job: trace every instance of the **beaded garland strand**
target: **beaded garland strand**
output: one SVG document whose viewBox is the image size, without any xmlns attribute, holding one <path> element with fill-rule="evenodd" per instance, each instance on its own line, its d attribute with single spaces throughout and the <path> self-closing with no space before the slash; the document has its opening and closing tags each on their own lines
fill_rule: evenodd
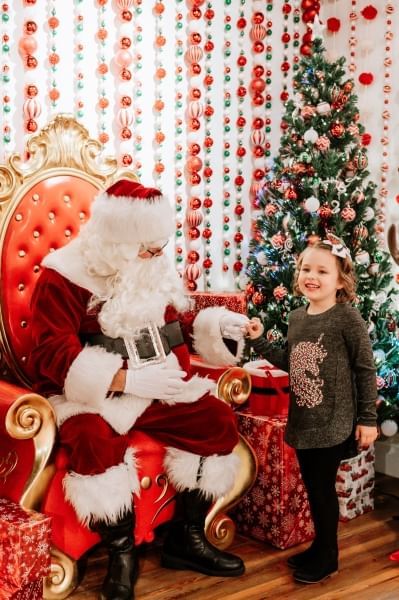
<svg viewBox="0 0 399 600">
<path fill-rule="evenodd" d="M 98 65 L 97 69 L 98 83 L 98 101 L 97 105 L 98 121 L 98 139 L 104 148 L 109 141 L 109 136 L 107 132 L 107 110 L 109 106 L 109 101 L 107 97 L 107 76 L 109 69 L 107 62 L 106 42 L 108 35 L 106 27 L 106 7 L 108 0 L 97 0 L 97 29 L 96 36 Z"/>
<path fill-rule="evenodd" d="M 37 98 L 38 94 L 38 89 L 36 83 L 37 78 L 33 73 L 38 65 L 37 59 L 34 55 L 37 49 L 37 42 L 35 36 L 37 29 L 37 24 L 34 20 L 34 6 L 37 0 L 30 0 L 29 3 L 24 2 L 24 15 L 23 34 L 19 42 L 19 51 L 24 65 L 25 73 L 24 84 L 25 82 L 24 93 L 25 101 L 23 105 L 24 127 L 26 134 L 34 133 L 38 128 L 37 118 L 41 115 L 41 105 Z"/>
<path fill-rule="evenodd" d="M 212 105 L 212 86 L 213 82 L 212 69 L 212 54 L 214 50 L 214 43 L 212 39 L 212 25 L 214 22 L 215 13 L 211 2 L 207 2 L 206 10 L 204 14 L 205 22 L 205 37 L 206 39 L 204 47 L 205 53 L 205 70 L 204 85 L 205 89 L 204 98 L 205 107 L 204 111 L 205 119 L 205 129 L 204 150 L 205 154 L 204 163 L 204 194 L 203 209 L 205 221 L 205 227 L 210 229 L 211 210 L 213 203 L 211 190 L 212 176 L 213 174 L 211 164 L 212 147 L 214 142 L 212 136 L 212 120 L 214 113 L 214 109 Z M 210 238 L 205 239 L 205 245 L 203 265 L 204 273 L 204 285 L 206 290 L 211 288 L 211 274 L 212 262 L 210 248 Z"/>
<path fill-rule="evenodd" d="M 50 67 L 49 72 L 49 90 L 48 94 L 50 102 L 50 113 L 54 114 L 58 107 L 58 102 L 60 95 L 60 91 L 59 91 L 56 77 L 57 67 L 60 61 L 60 57 L 57 52 L 56 39 L 57 32 L 59 25 L 59 19 L 57 18 L 56 7 L 56 0 L 50 0 L 48 6 L 48 16 L 49 32 L 50 32 L 48 44 L 49 49 L 48 62 Z"/>
<path fill-rule="evenodd" d="M 84 58 L 84 18 L 81 11 L 81 7 L 83 0 L 74 0 L 75 7 L 74 38 L 76 68 L 75 91 L 75 118 L 79 120 L 84 117 L 84 103 L 82 94 L 84 86 L 84 74 L 82 66 L 82 62 Z"/>
<path fill-rule="evenodd" d="M 162 161 L 162 146 L 165 139 L 165 135 L 162 130 L 162 112 L 164 108 L 162 89 L 162 82 L 164 82 L 166 75 L 166 70 L 164 67 L 162 59 L 162 52 L 167 40 L 163 34 L 162 25 L 162 17 L 165 7 L 161 0 L 157 0 L 153 9 L 155 16 L 155 58 L 156 70 L 155 77 L 154 126 L 154 145 L 155 149 L 154 156 L 154 178 L 156 186 L 160 187 L 160 180 L 165 167 Z"/>
<path fill-rule="evenodd" d="M 10 45 L 9 18 L 9 4 L 3 3 L 1 7 L 1 49 L 2 53 L 1 68 L 1 83 L 2 109 L 2 138 L 4 145 L 4 154 L 1 160 L 5 162 L 8 152 L 7 145 L 11 144 L 12 138 L 12 132 L 11 121 L 9 118 L 11 111 L 10 84 L 10 68 L 9 59 Z"/>
<path fill-rule="evenodd" d="M 129 85 L 134 91 L 130 99 L 132 108 L 133 118 L 132 129 L 133 133 L 134 153 L 132 167 L 140 178 L 142 165 L 141 161 L 142 149 L 142 82 L 140 78 L 142 69 L 142 49 L 143 37 L 141 19 L 142 12 L 141 3 L 142 0 L 134 0 L 134 11 L 133 15 L 134 25 L 134 35 L 133 39 L 134 55 L 134 72 L 133 85 Z M 127 94 L 124 101 L 129 102 L 129 97 Z M 125 42 L 127 43 L 128 36 L 125 36 Z M 131 30 L 130 26 L 126 34 Z"/>
<path fill-rule="evenodd" d="M 188 75 L 189 79 L 187 100 L 188 112 L 188 133 L 187 137 L 188 147 L 185 169 L 185 175 L 189 201 L 189 208 L 186 214 L 186 220 L 188 228 L 189 250 L 187 257 L 187 264 L 184 271 L 186 287 L 191 292 L 197 290 L 197 281 L 203 272 L 199 263 L 201 246 L 199 225 L 202 223 L 203 217 L 200 210 L 202 203 L 200 197 L 202 189 L 201 183 L 202 179 L 200 173 L 203 167 L 203 162 L 200 156 L 201 150 L 200 141 L 203 111 L 203 103 L 201 99 L 202 73 L 201 61 L 203 57 L 203 51 L 201 47 L 202 36 L 200 32 L 202 12 L 199 6 L 203 5 L 203 0 L 190 0 L 188 5 L 192 8 L 188 14 L 188 38 L 185 56 L 188 67 Z M 208 229 L 204 228 L 202 234 L 204 238 L 208 240 Z"/>
<path fill-rule="evenodd" d="M 175 27 L 175 44 L 176 48 L 175 53 L 175 108 L 174 112 L 175 126 L 174 136 L 175 154 L 174 169 L 175 167 L 175 206 L 176 216 L 175 251 L 176 269 L 181 276 L 184 270 L 184 245 L 183 228 L 184 224 L 183 201 L 181 193 L 181 187 L 183 184 L 183 130 L 182 126 L 184 117 L 183 110 L 183 56 L 184 52 L 183 47 L 183 16 L 179 9 L 183 0 L 177 0 L 176 4 Z"/>
</svg>

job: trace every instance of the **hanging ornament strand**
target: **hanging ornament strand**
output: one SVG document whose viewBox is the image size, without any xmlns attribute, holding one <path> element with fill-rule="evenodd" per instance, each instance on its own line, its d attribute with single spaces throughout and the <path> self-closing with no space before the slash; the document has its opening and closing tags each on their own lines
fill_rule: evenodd
<svg viewBox="0 0 399 600">
<path fill-rule="evenodd" d="M 350 54 L 348 70 L 353 75 L 356 71 L 357 68 L 356 63 L 356 48 L 358 44 L 357 33 L 357 28 L 356 26 L 358 17 L 357 10 L 357 0 L 351 0 L 351 11 L 349 15 L 350 23 L 350 36 L 349 40 Z"/>
<path fill-rule="evenodd" d="M 48 58 L 49 68 L 49 90 L 48 94 L 50 103 L 50 114 L 54 114 L 58 107 L 58 102 L 60 95 L 58 87 L 56 74 L 58 69 L 57 67 L 60 61 L 60 57 L 57 52 L 56 39 L 58 28 L 60 23 L 56 12 L 56 0 L 50 0 L 48 6 L 49 12 L 48 16 L 49 32 L 50 32 L 48 45 L 49 51 Z"/>
<path fill-rule="evenodd" d="M 203 166 L 201 156 L 201 131 L 203 111 L 203 103 L 201 99 L 202 80 L 201 76 L 202 70 L 201 62 L 203 57 L 203 51 L 200 45 L 202 40 L 200 30 L 202 13 L 195 0 L 190 0 L 191 9 L 188 15 L 188 36 L 185 56 L 188 67 L 188 95 L 187 99 L 188 113 L 187 154 L 185 166 L 185 175 L 189 201 L 189 205 L 186 215 L 186 220 L 188 232 L 188 247 L 187 264 L 184 271 L 185 281 L 187 289 L 192 292 L 196 290 L 198 286 L 197 281 L 203 272 L 199 262 L 201 258 L 200 254 L 201 244 L 199 227 L 203 218 L 200 209 L 202 202 L 200 197 L 202 190 L 200 172 Z M 202 233 L 204 238 L 208 239 L 208 230 L 204 229 Z"/>
<path fill-rule="evenodd" d="M 38 28 L 37 24 L 34 20 L 34 6 L 37 0 L 33 0 L 27 6 L 25 2 L 24 15 L 23 34 L 19 42 L 19 51 L 23 61 L 25 72 L 25 82 L 24 91 L 25 101 L 23 105 L 24 129 L 29 134 L 34 133 L 38 128 L 38 124 L 37 120 L 41 112 L 41 106 L 37 98 L 38 94 L 37 80 L 37 76 L 34 72 L 38 65 L 37 59 L 34 55 L 37 49 L 37 42 L 35 36 Z"/>
<path fill-rule="evenodd" d="M 75 8 L 74 30 L 75 62 L 75 71 L 76 75 L 75 82 L 75 116 L 78 120 L 84 118 L 84 102 L 83 98 L 84 80 L 84 70 L 83 66 L 84 54 L 84 17 L 81 9 L 83 0 L 74 0 Z"/>
<path fill-rule="evenodd" d="M 143 39 L 141 20 L 142 10 L 140 0 L 135 0 L 134 5 L 134 35 L 133 39 L 134 57 L 134 71 L 133 86 L 129 86 L 134 90 L 130 97 L 133 117 L 132 129 L 133 133 L 133 158 L 132 167 L 140 178 L 142 165 L 141 161 L 142 149 L 142 83 L 141 79 L 142 65 L 142 55 L 141 51 Z M 128 95 L 125 100 L 128 102 Z"/>
<path fill-rule="evenodd" d="M 245 54 L 245 39 L 247 32 L 247 22 L 244 11 L 245 0 L 240 0 L 236 22 L 238 33 L 238 56 L 236 60 L 238 69 L 237 85 L 237 109 L 236 126 L 237 135 L 235 151 L 236 171 L 234 180 L 235 192 L 235 201 L 234 216 L 235 220 L 234 245 L 235 255 L 233 259 L 233 267 L 236 288 L 239 289 L 239 275 L 243 268 L 241 250 L 243 238 L 242 229 L 242 216 L 244 212 L 243 198 L 244 174 L 243 162 L 246 154 L 245 140 L 246 138 L 245 130 L 246 120 L 245 115 L 250 113 L 250 106 L 248 106 L 248 91 L 246 85 L 245 71 L 247 64 L 247 58 Z M 264 89 L 264 80 L 258 79 L 254 85 L 254 79 L 251 83 L 252 90 L 261 93 Z M 258 12 L 252 14 L 252 23 L 255 25 L 264 19 L 263 14 Z M 223 226 L 226 231 L 229 226 L 230 216 L 225 216 Z M 262 82 L 263 87 L 259 84 Z"/>
<path fill-rule="evenodd" d="M 162 116 L 164 107 L 163 94 L 162 88 L 167 74 L 163 62 L 162 56 L 164 47 L 166 43 L 166 39 L 163 33 L 163 28 L 162 24 L 163 14 L 165 7 L 162 0 L 157 0 L 154 6 L 155 22 L 155 62 L 156 66 L 155 81 L 155 90 L 154 111 L 155 115 L 154 122 L 154 144 L 155 148 L 154 159 L 154 179 L 157 187 L 161 187 L 161 177 L 165 167 L 162 158 L 162 153 L 163 143 L 165 139 L 165 135 L 162 129 Z"/>
<path fill-rule="evenodd" d="M 174 134 L 175 156 L 174 166 L 175 170 L 175 211 L 176 221 L 175 244 L 175 251 L 176 269 L 181 276 L 183 275 L 185 258 L 184 253 L 185 248 L 184 243 L 184 208 L 183 199 L 181 191 L 183 183 L 183 116 L 183 58 L 184 52 L 183 15 L 180 9 L 183 0 L 176 0 L 175 31 L 175 106 L 174 111 L 175 129 Z"/>
<path fill-rule="evenodd" d="M 204 14 L 205 24 L 205 42 L 204 46 L 205 54 L 205 75 L 203 80 L 205 89 L 204 96 L 205 135 L 204 144 L 204 190 L 203 213 L 205 220 L 205 228 L 211 231 L 211 211 L 213 203 L 212 197 L 212 177 L 213 173 L 212 164 L 212 149 L 214 141 L 212 137 L 212 122 L 214 113 L 214 109 L 212 105 L 214 79 L 212 73 L 212 55 L 214 50 L 213 33 L 213 26 L 215 15 L 212 3 L 207 1 L 207 7 Z M 205 238 L 204 258 L 202 264 L 204 271 L 204 286 L 206 291 L 211 288 L 211 269 L 213 264 L 211 254 L 210 237 Z"/>
<path fill-rule="evenodd" d="M 130 67 L 133 59 L 130 50 L 132 43 L 130 35 L 133 16 L 132 12 L 129 10 L 133 3 L 133 0 L 117 0 L 116 5 L 119 10 L 117 14 L 118 24 L 117 38 L 119 48 L 116 53 L 114 58 L 118 71 L 117 93 L 119 109 L 116 118 L 119 131 L 119 137 L 120 141 L 119 145 L 118 158 L 120 165 L 126 166 L 130 166 L 133 160 L 132 153 L 132 132 L 131 128 L 134 118 L 131 106 L 132 104 L 131 86 L 132 74 Z"/>
<path fill-rule="evenodd" d="M 107 48 L 106 44 L 108 36 L 108 32 L 106 26 L 106 8 L 107 0 L 97 0 L 97 29 L 96 36 L 98 65 L 97 69 L 98 83 L 98 103 L 97 107 L 98 119 L 98 139 L 104 149 L 109 140 L 109 135 L 107 132 L 107 110 L 109 107 L 109 100 L 107 96 L 107 76 L 109 69 L 107 62 Z"/>
<path fill-rule="evenodd" d="M 11 74 L 9 58 L 10 46 L 10 30 L 9 26 L 10 22 L 9 8 L 8 4 L 3 3 L 1 9 L 1 49 L 2 53 L 1 68 L 1 83 L 2 111 L 3 118 L 2 123 L 2 138 L 4 151 L 0 161 L 5 162 L 9 152 L 8 148 L 10 148 L 12 139 L 12 123 L 10 117 L 11 110 L 10 85 L 11 84 L 10 77 Z"/>
</svg>

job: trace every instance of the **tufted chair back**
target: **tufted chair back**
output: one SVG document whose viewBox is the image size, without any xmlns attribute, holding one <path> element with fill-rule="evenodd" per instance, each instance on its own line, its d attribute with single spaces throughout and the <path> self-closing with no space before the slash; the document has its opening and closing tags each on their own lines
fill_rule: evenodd
<svg viewBox="0 0 399 600">
<path fill-rule="evenodd" d="M 41 269 L 40 263 L 45 255 L 69 242 L 77 233 L 89 215 L 91 202 L 101 189 L 108 187 L 115 178 L 121 176 L 135 179 L 134 175 L 117 169 L 116 159 L 100 159 L 101 144 L 89 138 L 86 130 L 71 117 L 59 114 L 53 121 L 28 143 L 28 157 L 23 163 L 18 155 L 12 156 L 7 166 L 0 166 L 0 204 L 1 214 L 0 246 L 1 256 L 0 338 L 3 377 L 6 372 L 24 384 L 29 384 L 24 368 L 30 348 L 30 300 Z"/>
</svg>

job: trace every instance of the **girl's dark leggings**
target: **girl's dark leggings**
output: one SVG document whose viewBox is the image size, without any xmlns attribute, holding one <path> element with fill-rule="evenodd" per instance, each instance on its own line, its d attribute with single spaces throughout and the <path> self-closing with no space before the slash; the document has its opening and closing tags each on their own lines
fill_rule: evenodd
<svg viewBox="0 0 399 600">
<path fill-rule="evenodd" d="M 343 458 L 346 445 L 346 441 L 338 445 L 327 448 L 316 448 L 300 450 L 296 450 L 302 476 L 307 492 L 316 535 L 313 544 L 320 554 L 326 557 L 337 556 L 338 548 L 337 537 L 339 514 L 339 505 L 335 485 L 338 468 L 340 463 Z"/>
</svg>

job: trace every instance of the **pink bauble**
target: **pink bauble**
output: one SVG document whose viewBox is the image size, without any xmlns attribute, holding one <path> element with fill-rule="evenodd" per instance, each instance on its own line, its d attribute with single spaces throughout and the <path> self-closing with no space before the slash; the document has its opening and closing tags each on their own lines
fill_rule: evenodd
<svg viewBox="0 0 399 600">
<path fill-rule="evenodd" d="M 201 224 L 203 220 L 203 216 L 201 212 L 197 210 L 188 210 L 186 214 L 186 220 L 189 227 L 197 227 Z"/>
<path fill-rule="evenodd" d="M 22 56 L 25 56 L 34 54 L 37 49 L 37 43 L 36 39 L 32 36 L 23 36 L 19 41 L 18 45 L 19 51 Z"/>
<path fill-rule="evenodd" d="M 41 107 L 39 102 L 35 99 L 29 99 L 27 100 L 26 100 L 23 106 L 23 113 L 25 118 L 31 120 L 31 119 L 35 119 L 40 115 L 41 111 Z"/>
<path fill-rule="evenodd" d="M 118 66 L 122 68 L 126 68 L 127 67 L 131 64 L 133 59 L 131 53 L 127 50 L 124 49 L 120 49 L 115 55 L 115 61 Z"/>
<path fill-rule="evenodd" d="M 252 41 L 259 41 L 263 40 L 266 36 L 267 31 L 265 27 L 262 25 L 256 24 L 252 27 L 251 28 L 250 33 L 250 37 Z"/>
<path fill-rule="evenodd" d="M 202 116 L 203 112 L 203 103 L 198 101 L 193 101 L 189 103 L 188 108 L 188 113 L 191 119 L 192 118 L 198 118 Z"/>
<path fill-rule="evenodd" d="M 252 143 L 256 146 L 263 146 L 266 141 L 266 135 L 264 131 L 260 129 L 257 129 L 253 131 L 251 135 L 251 139 Z"/>
<path fill-rule="evenodd" d="M 190 45 L 187 50 L 185 54 L 186 61 L 190 63 L 190 64 L 197 63 L 201 60 L 203 56 L 203 52 L 201 48 L 197 45 Z"/>
<path fill-rule="evenodd" d="M 200 276 L 202 272 L 202 270 L 200 266 L 196 263 L 194 264 L 190 264 L 186 266 L 185 273 L 186 277 L 189 281 L 193 281 L 197 280 Z"/>
<path fill-rule="evenodd" d="M 187 161 L 186 165 L 187 169 L 190 173 L 197 172 L 201 170 L 203 164 L 201 159 L 197 156 L 191 156 Z"/>
<path fill-rule="evenodd" d="M 132 110 L 124 108 L 122 108 L 118 111 L 117 118 L 119 123 L 121 127 L 129 127 L 133 122 L 133 114 Z"/>
</svg>

